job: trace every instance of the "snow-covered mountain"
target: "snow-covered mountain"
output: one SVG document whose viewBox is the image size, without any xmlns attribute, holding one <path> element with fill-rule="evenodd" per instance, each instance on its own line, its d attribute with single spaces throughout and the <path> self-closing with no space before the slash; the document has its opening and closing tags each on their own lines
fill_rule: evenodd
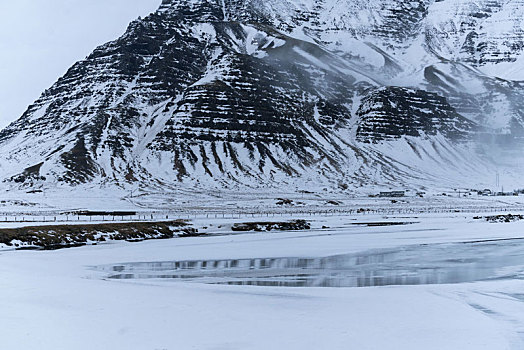
<svg viewBox="0 0 524 350">
<path fill-rule="evenodd" d="M 90 56 L 74 65 L 17 120 L 0 133 L 0 176 L 8 188 L 87 184 L 115 186 L 176 187 L 219 189 L 250 188 L 357 188 L 369 186 L 410 187 L 452 186 L 473 187 L 490 183 L 496 171 L 519 175 L 514 159 L 519 157 L 520 141 L 524 131 L 524 0 L 164 0 L 157 12 L 131 23 L 123 37 L 97 48 Z"/>
</svg>

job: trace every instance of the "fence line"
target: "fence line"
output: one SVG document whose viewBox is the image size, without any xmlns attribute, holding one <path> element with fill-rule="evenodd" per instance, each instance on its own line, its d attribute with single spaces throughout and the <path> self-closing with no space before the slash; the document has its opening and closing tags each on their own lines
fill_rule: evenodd
<svg viewBox="0 0 524 350">
<path fill-rule="evenodd" d="M 100 216 L 56 215 L 0 215 L 0 223 L 47 223 L 51 224 L 56 223 L 82 223 L 87 224 L 91 222 L 95 223 L 114 222 L 138 222 L 142 221 L 147 222 L 183 219 L 227 219 L 272 218 L 294 216 L 305 217 L 324 216 L 342 216 L 353 215 L 357 216 L 376 215 L 405 215 L 450 213 L 455 214 L 507 213 L 512 211 L 517 212 L 524 211 L 524 207 L 491 207 L 443 208 L 444 207 L 381 208 L 335 209 L 287 210 L 254 210 L 232 211 L 228 212 L 222 211 L 209 211 L 146 213 L 127 216 L 114 216 L 110 215 Z"/>
</svg>

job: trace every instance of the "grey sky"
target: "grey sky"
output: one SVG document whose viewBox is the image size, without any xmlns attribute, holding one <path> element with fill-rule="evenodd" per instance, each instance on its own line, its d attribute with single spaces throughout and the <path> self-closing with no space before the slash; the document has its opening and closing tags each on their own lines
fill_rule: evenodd
<svg viewBox="0 0 524 350">
<path fill-rule="evenodd" d="M 52 85 L 72 64 L 88 55 L 95 47 L 120 36 L 125 30 L 130 21 L 153 11 L 159 6 L 162 0 L 0 0 L 0 12 L 2 16 L 0 23 L 0 129 L 20 117 L 28 105 L 35 101 L 44 90 Z"/>
</svg>

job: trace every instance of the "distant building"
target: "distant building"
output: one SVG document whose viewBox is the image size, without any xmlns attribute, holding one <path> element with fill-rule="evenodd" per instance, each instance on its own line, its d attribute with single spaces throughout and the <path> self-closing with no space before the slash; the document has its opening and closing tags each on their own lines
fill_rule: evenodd
<svg viewBox="0 0 524 350">
<path fill-rule="evenodd" d="M 514 191 L 515 192 L 497 192 L 493 195 L 500 196 L 517 196 L 519 195 L 518 192 Z"/>
<path fill-rule="evenodd" d="M 486 196 L 490 196 L 492 195 L 492 191 L 489 189 L 485 189 L 483 190 L 478 192 L 479 195 Z"/>
<path fill-rule="evenodd" d="M 388 192 L 380 192 L 379 197 L 383 198 L 398 197 L 404 197 L 405 195 L 405 191 L 392 191 Z"/>
</svg>

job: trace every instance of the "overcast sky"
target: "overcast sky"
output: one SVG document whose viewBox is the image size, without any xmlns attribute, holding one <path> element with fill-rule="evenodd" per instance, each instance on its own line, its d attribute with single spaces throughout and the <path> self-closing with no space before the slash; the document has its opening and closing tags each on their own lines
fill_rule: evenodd
<svg viewBox="0 0 524 350">
<path fill-rule="evenodd" d="M 124 32 L 129 22 L 140 16 L 144 16 L 155 10 L 162 0 L 0 0 L 0 12 L 2 16 L 0 23 L 0 129 L 19 117 L 25 110 L 44 90 L 52 85 L 75 62 L 86 57 L 96 46 L 117 38 Z"/>
</svg>

